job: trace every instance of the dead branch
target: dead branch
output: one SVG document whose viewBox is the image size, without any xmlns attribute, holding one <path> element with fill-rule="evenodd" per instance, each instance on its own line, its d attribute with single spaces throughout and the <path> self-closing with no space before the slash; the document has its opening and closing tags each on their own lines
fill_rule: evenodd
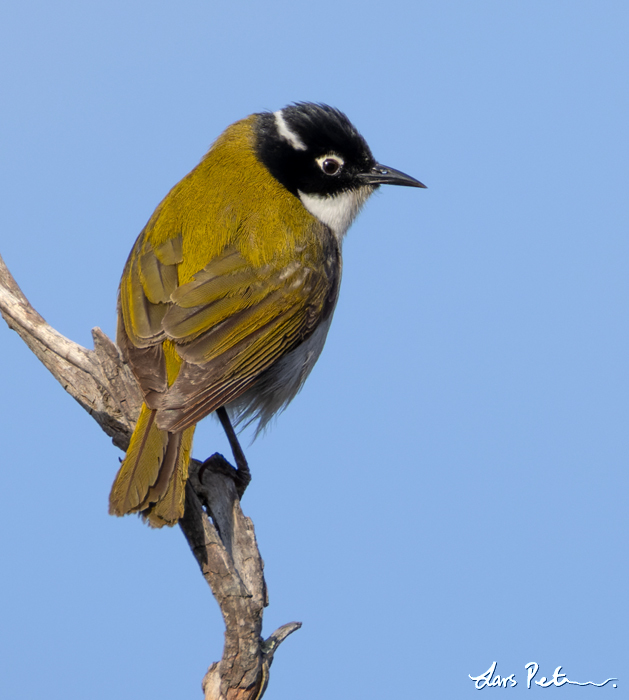
<svg viewBox="0 0 629 700">
<path fill-rule="evenodd" d="M 263 611 L 268 602 L 263 566 L 251 520 L 243 515 L 234 480 L 235 469 L 220 455 L 214 455 L 203 464 L 193 459 L 186 494 L 186 510 L 180 525 L 205 578 L 221 609 L 225 623 L 225 643 L 222 660 L 212 664 L 203 680 L 204 700 L 259 700 L 267 687 L 270 667 L 275 652 L 281 642 L 302 624 L 293 622 L 282 626 L 264 641 L 261 636 Z M 126 450 L 142 403 L 142 392 L 115 344 L 98 328 L 93 329 L 94 350 L 88 350 L 59 334 L 32 308 L 0 256 L 0 313 L 11 329 L 15 330 L 70 395 L 84 407 L 119 448 Z"/>
</svg>

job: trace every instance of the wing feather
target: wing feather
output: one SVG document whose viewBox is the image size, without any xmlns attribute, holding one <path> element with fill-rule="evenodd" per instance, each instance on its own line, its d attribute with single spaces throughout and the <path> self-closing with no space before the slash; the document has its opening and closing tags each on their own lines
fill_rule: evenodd
<svg viewBox="0 0 629 700">
<path fill-rule="evenodd" d="M 180 264 L 183 260 L 183 238 L 181 232 L 180 234 L 168 239 L 163 243 L 155 247 L 155 253 L 160 262 L 164 265 L 170 266 Z"/>
<path fill-rule="evenodd" d="M 206 415 L 246 392 L 264 371 L 310 336 L 319 323 L 332 311 L 338 289 L 340 270 L 340 255 L 336 243 L 317 247 L 301 258 L 305 263 L 294 262 L 257 267 L 233 246 L 228 246 L 184 284 L 178 284 L 178 262 L 181 257 L 181 246 L 178 239 L 154 247 L 147 241 L 139 241 L 141 255 L 132 254 L 121 282 L 121 300 L 126 336 L 121 344 L 145 391 L 147 404 L 156 411 L 156 427 L 176 433 L 189 427 Z M 166 381 L 163 342 L 168 340 L 183 362 L 174 381 Z"/>
<path fill-rule="evenodd" d="M 139 274 L 142 286 L 142 290 L 145 297 L 152 305 L 169 303 L 171 294 L 176 290 L 178 284 L 178 275 L 176 265 L 165 265 L 161 263 L 155 252 L 151 249 L 140 257 L 139 266 Z"/>
</svg>

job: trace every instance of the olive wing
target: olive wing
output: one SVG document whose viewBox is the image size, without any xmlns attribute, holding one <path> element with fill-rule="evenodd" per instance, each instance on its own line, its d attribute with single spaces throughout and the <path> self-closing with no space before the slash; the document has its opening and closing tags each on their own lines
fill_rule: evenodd
<svg viewBox="0 0 629 700">
<path fill-rule="evenodd" d="M 321 255 L 307 255 L 308 264 L 292 262 L 287 265 L 254 267 L 233 247 L 228 247 L 186 283 L 179 285 L 176 275 L 181 246 L 170 244 L 166 251 L 145 246 L 140 254 L 131 256 L 121 284 L 122 345 L 146 394 L 147 405 L 156 410 L 158 427 L 174 432 L 185 429 L 219 407 L 237 398 L 251 387 L 262 372 L 309 337 L 322 320 L 332 311 L 338 290 L 340 263 L 336 246 Z"/>
</svg>

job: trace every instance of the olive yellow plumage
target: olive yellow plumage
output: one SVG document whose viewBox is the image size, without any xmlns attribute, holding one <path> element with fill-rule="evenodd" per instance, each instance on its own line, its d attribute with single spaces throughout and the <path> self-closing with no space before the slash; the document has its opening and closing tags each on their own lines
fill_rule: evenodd
<svg viewBox="0 0 629 700">
<path fill-rule="evenodd" d="M 178 183 L 158 206 L 135 243 L 124 269 L 119 292 L 118 342 L 146 397 L 129 446 L 110 494 L 110 513 L 117 515 L 140 511 L 152 526 L 172 525 L 183 515 L 185 486 L 195 424 L 203 417 L 225 405 L 238 417 L 259 418 L 262 425 L 295 396 L 321 351 L 338 294 L 341 269 L 340 240 L 344 232 L 334 225 L 341 212 L 350 222 L 360 206 L 386 175 L 379 171 L 365 143 L 341 113 L 318 105 L 297 105 L 273 114 L 254 115 L 229 127 L 194 170 Z M 341 119 L 343 127 L 369 154 L 352 177 L 364 179 L 328 192 L 330 157 L 321 165 L 328 153 L 349 170 L 349 159 L 335 143 L 343 140 L 342 129 L 321 135 L 314 124 L 315 141 L 309 146 L 310 124 L 318 118 Z M 290 185 L 300 169 L 290 159 L 307 155 L 318 169 L 310 193 Z M 319 208 L 331 203 L 332 218 Z M 308 177 L 298 184 L 308 189 Z"/>
</svg>

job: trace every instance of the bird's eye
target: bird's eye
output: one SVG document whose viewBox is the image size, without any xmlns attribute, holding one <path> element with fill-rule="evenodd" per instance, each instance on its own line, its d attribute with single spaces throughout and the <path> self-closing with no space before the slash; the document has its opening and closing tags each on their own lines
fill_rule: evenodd
<svg viewBox="0 0 629 700">
<path fill-rule="evenodd" d="M 319 160 L 319 164 L 323 172 L 327 175 L 333 176 L 338 174 L 340 172 L 343 165 L 343 162 L 337 158 L 330 157 L 326 157 Z"/>
</svg>

